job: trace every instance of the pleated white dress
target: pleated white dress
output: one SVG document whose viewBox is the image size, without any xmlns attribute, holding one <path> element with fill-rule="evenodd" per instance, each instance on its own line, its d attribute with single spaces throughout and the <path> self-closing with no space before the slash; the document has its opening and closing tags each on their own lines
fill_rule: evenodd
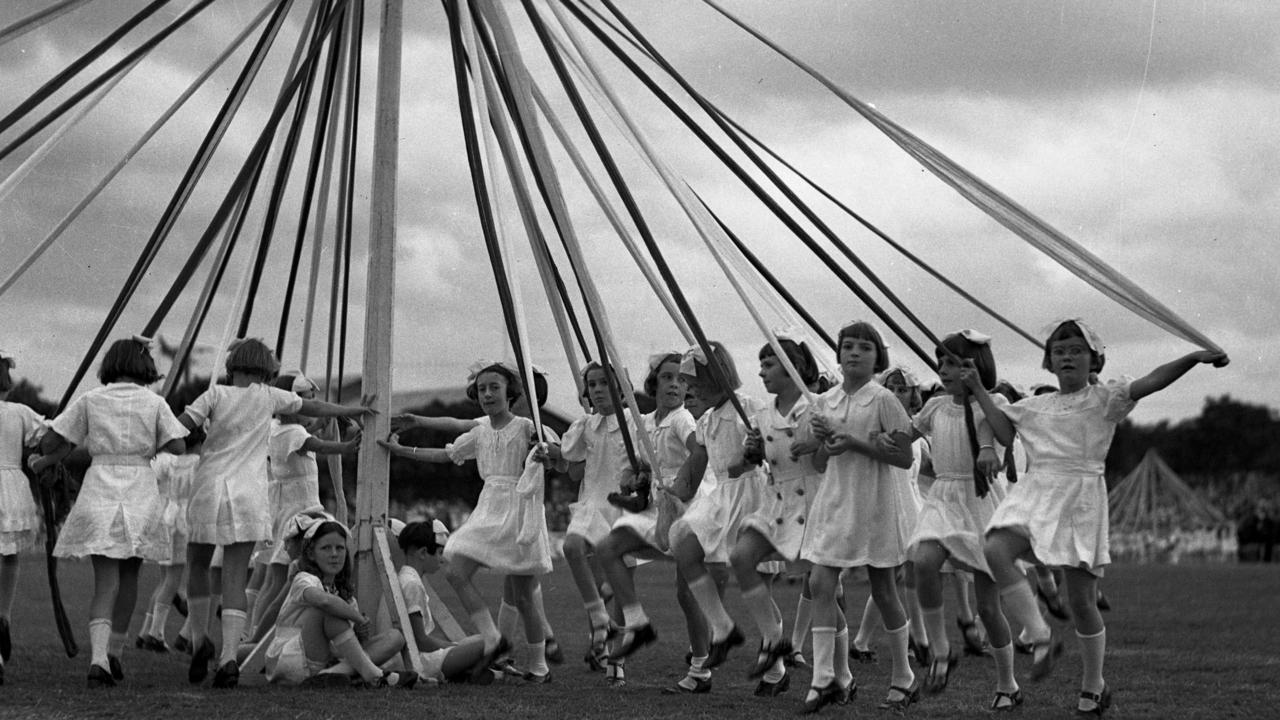
<svg viewBox="0 0 1280 720">
<path fill-rule="evenodd" d="M 1003 409 L 1015 426 L 1027 456 L 1029 470 L 1012 486 L 992 517 L 987 531 L 1003 527 L 1029 538 L 1031 558 L 1050 566 L 1078 567 L 1101 577 L 1104 567 L 1110 563 L 1108 497 L 1104 474 L 1106 458 L 1116 427 L 1137 405 L 1129 396 L 1130 378 L 1090 386 L 1070 394 L 1054 393 L 1030 397 Z"/>
<path fill-rule="evenodd" d="M 40 524 L 40 518 L 28 479 L 22 469 L 23 448 L 36 444 L 44 427 L 44 418 L 28 406 L 0 400 L 0 555 L 11 555 L 33 546 Z"/>
<path fill-rule="evenodd" d="M 991 574 L 983 553 L 983 544 L 986 527 L 1005 494 L 1005 483 L 999 477 L 993 481 L 987 494 L 980 499 L 976 493 L 973 472 L 973 459 L 962 405 L 956 404 L 950 395 L 940 395 L 930 399 L 913 420 L 915 427 L 930 443 L 932 460 L 936 479 L 923 503 L 909 549 L 912 554 L 923 541 L 939 542 L 950 555 L 950 561 L 962 569 Z M 992 432 L 983 412 L 976 401 L 971 401 L 979 444 L 992 444 Z M 1001 395 L 992 395 L 993 402 L 1000 406 L 1008 405 Z"/>
<path fill-rule="evenodd" d="M 477 425 L 445 447 L 449 457 L 458 465 L 475 458 L 484 485 L 472 514 L 450 537 L 445 547 L 444 558 L 465 557 L 494 570 L 517 575 L 539 575 L 552 571 L 551 550 L 543 504 L 544 488 L 541 464 L 526 462 L 534 429 L 533 421 L 518 416 L 496 431 L 487 416 L 477 419 Z"/>
<path fill-rule="evenodd" d="M 84 447 L 93 459 L 76 500 L 65 522 L 54 551 L 56 557 L 79 557 L 99 555 L 115 559 L 141 558 L 156 561 L 170 557 L 171 541 L 158 521 L 158 506 L 163 503 L 151 461 L 160 447 L 187 434 L 162 397 L 142 386 L 124 382 L 107 384 L 80 397 L 52 422 L 52 429 L 71 443 Z"/>
<path fill-rule="evenodd" d="M 682 407 L 670 412 L 659 421 L 655 421 L 656 413 L 649 413 L 642 416 L 643 431 L 648 433 L 655 455 L 655 465 L 651 473 L 651 503 L 642 513 L 622 512 L 612 527 L 630 529 L 652 548 L 652 553 L 643 553 L 648 557 L 660 557 L 668 555 L 659 549 L 656 536 L 658 520 L 658 498 L 662 487 L 671 487 L 680 469 L 689 456 L 688 438 L 696 433 L 696 421 L 688 410 Z"/>
<path fill-rule="evenodd" d="M 763 502 L 764 478 L 758 468 L 753 468 L 736 478 L 729 476 L 729 466 L 742 458 L 746 427 L 732 403 L 727 402 L 704 413 L 697 421 L 696 440 L 707 449 L 707 473 L 714 476 L 716 484 L 709 486 L 705 480 L 683 515 L 672 527 L 670 538 L 675 539 L 685 528 L 696 536 L 704 552 L 706 563 L 727 563 L 743 519 L 758 509 Z M 765 407 L 759 400 L 739 394 L 739 401 L 750 417 L 758 413 Z"/>
<path fill-rule="evenodd" d="M 591 414 L 575 421 L 566 432 L 561 444 L 562 455 L 568 462 L 585 462 L 583 477 L 577 501 L 570 505 L 571 520 L 565 534 L 576 534 L 594 545 L 608 535 L 614 523 L 623 513 L 607 501 L 608 493 L 619 491 L 619 474 L 630 464 L 616 415 Z"/>
<path fill-rule="evenodd" d="M 896 567 L 908 559 L 907 547 L 916 523 L 917 503 L 913 485 L 905 473 L 895 472 L 895 468 L 859 453 L 847 452 L 830 458 L 811 508 L 810 527 L 804 537 L 800 558 L 818 565 L 842 568 L 864 566 L 883 568 Z M 820 396 L 813 413 L 823 415 L 834 431 L 865 440 L 880 432 L 910 432 L 910 417 L 892 392 L 871 380 L 850 395 L 839 385 Z"/>
<path fill-rule="evenodd" d="M 772 404 L 755 416 L 755 423 L 761 434 L 766 462 L 766 484 L 760 506 L 742 521 L 742 528 L 751 528 L 770 541 L 776 552 L 767 558 L 794 562 L 798 560 L 805 533 L 810 527 L 810 509 L 823 475 L 813 467 L 811 453 L 792 460 L 790 455 L 791 445 L 810 438 L 809 402 L 802 396 L 785 416 Z"/>
<path fill-rule="evenodd" d="M 206 424 L 207 437 L 197 469 L 188 511 L 190 542 L 219 545 L 270 540 L 273 534 L 273 519 L 268 490 L 268 441 L 273 417 L 280 413 L 298 413 L 303 401 L 294 393 L 260 383 L 244 387 L 218 385 L 208 389 L 183 411 L 198 424 Z"/>
</svg>

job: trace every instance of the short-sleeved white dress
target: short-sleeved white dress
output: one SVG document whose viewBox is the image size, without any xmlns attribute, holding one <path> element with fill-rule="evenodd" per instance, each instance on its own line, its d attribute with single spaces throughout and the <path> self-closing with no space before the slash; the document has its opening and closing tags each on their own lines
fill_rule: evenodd
<svg viewBox="0 0 1280 720">
<path fill-rule="evenodd" d="M 842 568 L 864 566 L 883 568 L 896 567 L 908 559 L 907 547 L 916 523 L 917 504 L 913 486 L 906 474 L 894 472 L 894 467 L 859 453 L 847 452 L 830 458 L 811 508 L 809 529 L 804 538 L 800 557 L 817 565 Z M 820 396 L 812 413 L 823 415 L 835 432 L 848 434 L 864 441 L 878 433 L 910 432 L 910 418 L 893 393 L 871 380 L 850 394 L 839 385 Z"/>
<path fill-rule="evenodd" d="M 268 440 L 273 416 L 279 413 L 297 413 L 303 401 L 294 393 L 260 383 L 244 387 L 217 385 L 202 394 L 184 410 L 198 424 L 207 424 L 207 437 L 196 473 L 188 514 L 190 540 L 194 543 L 222 545 L 269 540 L 273 537 L 273 522 L 268 490 Z"/>
<path fill-rule="evenodd" d="M 93 459 L 79 493 L 60 534 L 53 554 L 58 557 L 79 557 L 98 555 L 116 559 L 139 557 L 149 560 L 169 559 L 172 538 L 166 535 L 156 516 L 156 507 L 163 503 L 151 461 L 160 447 L 187 434 L 162 397 L 135 383 L 120 382 L 94 389 L 74 401 L 52 424 L 52 429 L 70 442 L 84 447 Z"/>
<path fill-rule="evenodd" d="M 22 469 L 23 448 L 36 443 L 44 427 L 44 418 L 28 406 L 0 400 L 0 555 L 11 555 L 33 546 L 40 522 L 40 516 L 27 478 Z"/>
<path fill-rule="evenodd" d="M 656 534 L 658 519 L 657 501 L 663 487 L 671 487 L 689 454 L 687 439 L 696 432 L 696 421 L 688 410 L 682 407 L 668 413 L 659 421 L 655 422 L 656 413 L 649 413 L 642 416 L 643 429 L 648 435 L 655 454 L 655 466 L 651 472 L 651 501 L 646 509 L 639 513 L 623 512 L 615 522 L 613 527 L 630 529 L 652 548 L 652 552 L 644 554 L 659 557 L 667 554 L 658 549 Z"/>
<path fill-rule="evenodd" d="M 552 571 L 551 551 L 543 503 L 544 491 L 541 466 L 535 463 L 526 468 L 534 426 L 530 419 L 516 416 L 500 429 L 494 430 L 488 417 L 477 418 L 477 425 L 445 447 L 449 457 L 458 465 L 475 458 L 484 485 L 472 514 L 450 537 L 445 547 L 444 558 L 465 557 L 494 570 L 517 575 L 538 575 Z"/>
<path fill-rule="evenodd" d="M 272 481 L 269 487 L 269 499 L 273 515 L 273 530 L 270 563 L 287 566 L 291 561 L 283 540 L 287 525 L 292 518 L 303 511 L 322 507 L 319 495 L 319 473 L 316 458 L 310 453 L 302 449 L 311 435 L 302 425 L 281 423 L 277 420 L 273 422 L 268 443 L 269 466 Z"/>
<path fill-rule="evenodd" d="M 593 544 L 599 543 L 610 531 L 613 524 L 621 514 L 621 510 L 611 505 L 607 499 L 608 493 L 619 491 L 619 473 L 630 464 L 616 415 L 591 414 L 575 421 L 566 432 L 561 444 L 562 456 L 569 462 L 586 461 L 578 501 L 570 505 L 571 518 L 566 534 L 577 534 Z"/>
<path fill-rule="evenodd" d="M 963 569 L 991 574 L 983 550 L 984 530 L 1005 494 L 1005 482 L 999 478 L 994 479 L 987 494 L 980 499 L 976 493 L 973 471 L 973 457 L 962 405 L 956 404 L 950 395 L 932 397 L 913 420 L 916 429 L 929 440 L 935 477 L 935 481 L 925 498 L 909 548 L 912 554 L 923 541 L 937 541 L 950 555 L 950 561 Z M 975 427 L 980 437 L 989 442 L 991 433 L 982 410 L 976 401 L 971 401 Z M 999 406 L 1008 405 L 1003 396 L 995 395 L 991 399 Z"/>
<path fill-rule="evenodd" d="M 1108 496 L 1104 474 L 1106 458 L 1116 427 L 1137 404 L 1129 397 L 1130 378 L 1090 386 L 1070 394 L 1054 393 L 1030 397 L 1003 409 L 1020 437 L 1029 462 L 1027 472 L 1012 486 L 988 524 L 988 531 L 1005 527 L 1028 538 L 1031 556 L 1049 566 L 1078 567 L 1099 576 L 1110 562 Z"/>
<path fill-rule="evenodd" d="M 673 525 L 670 537 L 674 540 L 685 527 L 696 536 L 704 552 L 705 562 L 726 563 L 741 526 L 742 520 L 757 510 L 763 501 L 764 481 L 759 468 L 752 468 L 737 478 L 729 477 L 729 466 L 741 458 L 747 429 L 732 403 L 726 402 L 719 407 L 707 411 L 697 421 L 696 440 L 705 447 L 708 455 L 707 472 L 715 476 L 715 486 L 694 496 L 682 517 Z M 739 401 L 750 417 L 764 409 L 761 401 L 739 394 Z"/>
<path fill-rule="evenodd" d="M 303 601 L 303 594 L 309 589 L 325 590 L 322 580 L 310 572 L 300 571 L 295 573 L 277 615 L 276 632 L 265 654 L 265 674 L 270 682 L 294 685 L 301 683 L 325 668 L 327 663 L 321 659 L 312 660 L 306 656 L 303 644 L 300 622 L 304 613 L 310 606 Z"/>
<path fill-rule="evenodd" d="M 810 509 L 822 476 L 813 466 L 811 453 L 792 460 L 790 453 L 792 443 L 806 440 L 810 434 L 808 418 L 809 402 L 802 396 L 785 416 L 772 403 L 754 419 L 761 434 L 767 466 L 767 482 L 760 507 L 742 521 L 742 527 L 753 529 L 770 541 L 776 552 L 770 556 L 790 562 L 797 562 L 806 531 L 810 526 Z"/>
</svg>

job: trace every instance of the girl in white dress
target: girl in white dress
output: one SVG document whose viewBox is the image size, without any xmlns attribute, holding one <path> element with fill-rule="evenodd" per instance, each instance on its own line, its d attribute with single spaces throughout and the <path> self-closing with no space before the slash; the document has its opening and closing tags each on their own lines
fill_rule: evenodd
<svg viewBox="0 0 1280 720">
<path fill-rule="evenodd" d="M 605 368 L 595 361 L 583 368 L 584 393 L 595 412 L 575 421 L 566 432 L 560 445 L 551 447 L 551 457 L 585 464 L 578 500 L 570 506 L 571 518 L 564 540 L 564 555 L 583 601 L 589 622 L 590 644 L 586 662 L 598 670 L 609 629 L 609 617 L 599 589 L 605 581 L 604 572 L 595 556 L 595 548 L 609 533 L 622 511 L 608 502 L 608 493 L 618 491 L 621 472 L 630 466 L 622 432 L 631 432 L 630 424 L 624 430 L 619 425 Z"/>
<path fill-rule="evenodd" d="M 88 686 L 108 688 L 124 678 L 120 658 L 137 597 L 138 573 L 143 560 L 167 557 L 169 538 L 150 512 L 159 499 L 157 481 L 151 462 L 158 451 L 183 454 L 185 430 L 162 398 L 145 387 L 160 378 L 150 353 L 150 340 L 135 338 L 113 342 L 102 362 L 98 376 L 105 385 L 81 396 L 54 420 L 42 443 L 43 456 L 33 456 L 29 464 L 37 473 L 61 460 L 75 445 L 83 445 L 93 460 L 53 552 L 58 557 L 91 557 L 94 570 L 94 596 L 91 602 L 89 628 L 91 655 Z"/>
<path fill-rule="evenodd" d="M 1090 381 L 1104 367 L 1104 347 L 1094 330 L 1077 318 L 1059 323 L 1046 340 L 1042 366 L 1057 377 L 1059 390 L 997 409 L 972 371 L 965 374 L 966 382 L 981 402 L 998 440 L 1008 446 L 1015 428 L 1028 458 L 1028 471 L 1011 488 L 989 523 L 984 551 L 1007 615 L 1029 629 L 1034 645 L 1033 679 L 1047 675 L 1061 646 L 1040 614 L 1036 601 L 1015 561 L 1024 558 L 1064 569 L 1070 609 L 1080 644 L 1083 668 L 1077 713 L 1101 716 L 1110 703 L 1110 694 L 1102 675 L 1106 631 L 1097 604 L 1097 581 L 1110 561 L 1107 489 L 1104 476 L 1105 460 L 1116 427 L 1141 399 L 1168 386 L 1198 364 L 1227 365 L 1225 352 L 1197 351 L 1161 366 L 1142 378 L 1097 384 Z"/>
<path fill-rule="evenodd" d="M 374 635 L 370 619 L 362 613 L 353 595 L 349 546 L 350 533 L 343 524 L 332 520 L 319 520 L 311 523 L 304 532 L 298 567 L 276 619 L 276 634 L 266 652 L 265 672 L 271 682 L 294 685 L 303 684 L 346 686 L 351 683 L 351 673 L 357 674 L 364 687 L 412 687 L 418 678 L 414 672 L 383 672 L 378 665 L 393 658 L 404 645 L 403 635 L 393 629 Z"/>
<path fill-rule="evenodd" d="M 908 659 L 909 624 L 895 582 L 895 569 L 907 560 L 907 543 L 915 522 L 912 489 L 892 468 L 909 468 L 913 460 L 909 442 L 910 418 L 894 394 L 873 381 L 889 364 L 888 353 L 878 331 L 868 323 L 858 321 L 846 325 L 839 331 L 837 357 L 843 376 L 842 384 L 823 394 L 811 412 L 812 433 L 823 443 L 815 453 L 815 465 L 826 468 L 812 505 L 810 527 L 804 537 L 800 557 L 814 564 L 809 578 L 813 597 L 813 638 L 814 670 L 810 689 L 802 709 L 814 713 L 829 702 L 846 703 L 856 687 L 851 676 L 837 678 L 834 658 L 839 616 L 836 597 L 841 569 L 866 565 L 873 595 L 889 635 L 893 668 L 888 695 L 882 707 L 903 710 L 919 695 Z M 896 439 L 889 450 L 872 439 L 883 434 Z"/>
<path fill-rule="evenodd" d="M 999 596 L 983 554 L 983 532 L 1006 490 L 1003 480 L 994 476 L 1002 463 L 995 450 L 992 431 L 978 402 L 970 397 L 960 373 L 968 365 L 972 365 L 985 389 L 996 385 L 997 372 L 989 337 L 969 329 L 944 337 L 937 351 L 938 372 L 945 393 L 934 396 L 914 418 L 914 435 L 929 440 L 935 480 L 926 498 L 911 544 L 919 596 L 933 653 L 924 689 L 933 694 L 945 690 L 960 654 L 951 648 L 944 621 L 942 570 L 945 561 L 974 575 L 978 601 L 978 610 L 989 635 L 997 669 L 997 690 L 1015 706 L 1021 697 L 1013 673 L 1014 652 L 1008 626 L 999 608 Z M 965 402 L 969 404 L 970 421 L 966 420 Z M 997 404 L 1005 404 L 1002 396 L 996 396 Z"/>
<path fill-rule="evenodd" d="M 159 653 L 167 653 L 169 648 L 166 642 L 166 626 L 173 598 L 177 595 L 185 569 L 188 538 L 187 513 L 192 483 L 204 438 L 203 430 L 194 430 L 185 437 L 186 453 L 182 455 L 160 454 L 152 460 L 161 500 L 156 506 L 160 524 L 165 536 L 169 538 L 167 558 L 158 561 L 163 575 L 150 597 L 150 609 L 145 616 L 142 629 L 136 641 L 136 647 Z"/>
<path fill-rule="evenodd" d="M 355 418 L 374 412 L 366 406 L 341 406 L 317 400 L 304 400 L 292 392 L 268 385 L 280 368 L 272 352 L 257 338 L 249 338 L 231 344 L 225 366 L 230 384 L 213 386 L 194 400 L 178 419 L 189 429 L 205 426 L 207 438 L 196 473 L 188 514 L 190 541 L 188 548 L 188 602 L 194 650 L 188 674 L 189 681 L 196 685 L 205 679 L 215 650 L 206 635 L 211 602 L 209 571 L 215 547 L 223 548 L 221 636 L 222 642 L 214 687 L 231 688 L 238 684 L 237 649 L 247 624 L 246 579 L 254 543 L 273 538 L 273 520 L 268 495 L 268 439 L 273 415 L 284 413 Z"/>
<path fill-rule="evenodd" d="M 530 665 L 524 679 L 540 684 L 551 680 L 546 658 L 544 628 L 536 611 L 533 591 L 537 576 L 552 571 L 551 551 L 543 503 L 542 463 L 547 449 L 540 443 L 530 452 L 530 443 L 536 436 L 532 420 L 512 414 L 510 405 L 524 393 L 517 370 L 505 363 L 481 361 L 471 367 L 466 394 L 479 404 L 485 415 L 477 420 L 450 420 L 470 428 L 443 449 L 402 446 L 395 434 L 380 443 L 395 455 L 425 462 L 460 464 L 475 458 L 484 486 L 471 515 L 451 536 L 445 550 L 448 580 L 484 639 L 486 655 L 495 653 L 503 639 L 486 604 L 471 580 L 482 566 L 507 574 L 514 588 L 516 605 L 525 628 Z"/>
<path fill-rule="evenodd" d="M 45 419 L 28 406 L 5 401 L 13 385 L 11 371 L 16 365 L 14 356 L 0 350 L 0 685 L 4 679 L 4 665 L 11 656 L 10 614 L 19 576 L 18 552 L 33 545 L 40 523 L 37 507 L 26 476 L 22 470 L 22 455 L 24 447 L 35 447 L 44 433 Z"/>
<path fill-rule="evenodd" d="M 634 582 L 634 565 L 628 563 L 628 558 L 669 558 L 668 530 L 674 511 L 692 496 L 692 488 L 674 488 L 679 472 L 696 447 L 694 417 L 685 406 L 686 386 L 680 373 L 681 353 L 658 353 L 649 359 L 649 371 L 644 384 L 644 392 L 656 401 L 656 409 L 642 417 L 643 429 L 648 435 L 655 454 L 654 465 L 649 471 L 650 500 L 643 512 L 622 514 L 606 537 L 597 546 L 596 551 L 614 593 L 615 603 L 623 609 L 624 623 L 635 622 L 637 628 L 649 627 L 648 632 L 624 634 L 613 646 L 606 669 L 608 681 L 614 685 L 625 684 L 624 664 L 626 657 L 618 652 L 625 648 L 632 652 L 657 639 L 639 601 Z M 695 669 L 690 669 L 704 680 L 710 676 L 700 665 L 706 656 L 708 643 L 705 620 L 682 579 L 677 575 L 677 598 L 686 620 Z M 698 685 L 696 679 L 685 685 L 710 688 L 709 683 Z M 659 506 L 670 503 L 665 510 Z"/>
</svg>

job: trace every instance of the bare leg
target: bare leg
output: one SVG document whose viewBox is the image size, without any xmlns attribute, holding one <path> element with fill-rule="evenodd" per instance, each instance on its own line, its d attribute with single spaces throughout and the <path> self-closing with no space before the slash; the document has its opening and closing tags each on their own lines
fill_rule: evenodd
<svg viewBox="0 0 1280 720">
<path fill-rule="evenodd" d="M 451 558 L 446 570 L 446 578 L 484 639 L 486 654 L 496 648 L 500 639 L 500 634 L 486 603 L 475 588 L 472 579 L 479 566 L 475 561 L 464 556 L 456 556 Z"/>
</svg>

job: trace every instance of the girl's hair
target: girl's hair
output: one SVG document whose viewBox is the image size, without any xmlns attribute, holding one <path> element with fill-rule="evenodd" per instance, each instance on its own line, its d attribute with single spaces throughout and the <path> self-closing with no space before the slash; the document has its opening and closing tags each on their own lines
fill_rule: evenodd
<svg viewBox="0 0 1280 720">
<path fill-rule="evenodd" d="M 430 554 L 437 555 L 442 551 L 443 545 L 438 542 L 436 529 L 433 521 L 416 521 L 405 525 L 398 535 L 398 543 L 400 547 L 406 554 L 419 547 L 426 548 Z"/>
<path fill-rule="evenodd" d="M 469 399 L 478 403 L 478 393 L 477 384 L 480 376 L 485 373 L 495 373 L 501 375 L 506 381 L 506 394 L 509 405 L 515 403 L 523 394 L 523 386 L 517 374 L 503 365 L 495 363 L 478 371 L 466 388 L 466 394 Z"/>
<path fill-rule="evenodd" d="M 718 387 L 721 391 L 727 394 L 735 391 L 742 386 L 741 380 L 732 357 L 722 343 L 718 341 L 707 341 L 713 354 L 709 361 L 717 363 L 723 376 L 725 387 Z M 720 385 L 715 374 L 711 372 L 708 365 L 694 356 L 693 361 L 693 373 L 686 372 L 682 366 L 682 374 L 690 375 L 701 381 L 708 381 Z"/>
<path fill-rule="evenodd" d="M 807 345 L 803 343 L 797 343 L 788 339 L 779 339 L 778 343 L 795 367 L 801 379 L 806 387 L 813 385 L 819 377 L 819 371 L 816 361 Z M 777 356 L 771 343 L 765 343 L 758 353 L 758 360 Z"/>
<path fill-rule="evenodd" d="M 959 333 L 953 333 L 944 337 L 935 352 L 939 360 L 949 353 L 964 359 L 972 360 L 978 372 L 983 387 L 989 391 L 994 389 L 997 381 L 997 369 L 993 354 L 989 343 L 974 343 Z"/>
<path fill-rule="evenodd" d="M 600 364 L 602 363 L 593 360 L 583 367 L 581 372 L 582 384 L 582 398 L 590 403 L 589 391 L 587 387 L 589 376 L 592 370 L 599 370 L 604 373 L 606 381 L 612 385 L 613 379 L 611 370 Z"/>
<path fill-rule="evenodd" d="M 6 392 L 11 391 L 14 385 L 10 371 L 13 365 L 13 361 L 8 358 L 0 358 L 0 392 Z"/>
<path fill-rule="evenodd" d="M 643 390 L 644 394 L 650 397 L 656 397 L 658 380 L 658 376 L 663 365 L 674 362 L 678 367 L 683 357 L 678 353 L 668 353 L 650 367 L 649 371 L 643 384 Z"/>
<path fill-rule="evenodd" d="M 843 344 L 844 339 L 849 338 L 867 341 L 874 344 L 877 356 L 873 368 L 873 372 L 878 373 L 882 372 L 889 367 L 889 357 L 887 348 L 879 333 L 871 324 L 864 321 L 855 321 L 841 328 L 837 338 L 836 358 L 839 363 L 840 348 Z"/>
<path fill-rule="evenodd" d="M 1024 398 L 1023 393 L 1015 386 L 1007 380 L 1000 380 L 995 386 L 994 391 L 1001 394 L 1011 403 L 1016 403 Z"/>
<path fill-rule="evenodd" d="M 147 344 L 139 340 L 130 338 L 115 341 L 108 350 L 100 366 L 98 376 L 103 384 L 117 382 L 124 378 L 136 380 L 145 385 L 153 383 L 161 378 Z"/>
<path fill-rule="evenodd" d="M 1089 348 L 1091 358 L 1090 365 L 1090 372 L 1097 373 L 1101 371 L 1105 363 L 1105 354 L 1099 350 L 1095 350 L 1092 343 L 1085 333 L 1074 320 L 1068 320 L 1059 324 L 1049 336 L 1044 345 L 1042 368 L 1048 371 L 1052 371 L 1051 358 L 1051 350 L 1054 342 L 1074 338 L 1080 338 L 1084 340 Z"/>
<path fill-rule="evenodd" d="M 335 521 L 323 521 L 302 543 L 300 556 L 297 561 L 299 570 L 307 572 L 322 578 L 322 572 L 311 557 L 311 552 L 318 541 L 325 536 L 332 533 L 338 533 L 349 542 L 350 538 L 349 532 L 343 524 Z M 347 557 L 342 569 L 334 578 L 334 586 L 338 596 L 345 601 L 349 601 L 353 595 L 354 591 L 351 580 L 351 565 L 350 548 L 348 544 Z"/>
<path fill-rule="evenodd" d="M 907 377 L 900 366 L 889 370 L 885 374 L 880 380 L 880 384 L 887 387 L 892 379 L 896 377 L 901 380 L 903 385 L 910 388 L 911 392 L 910 406 L 907 410 L 909 415 L 915 415 L 923 407 L 924 401 L 919 384 L 910 385 Z"/>
<path fill-rule="evenodd" d="M 279 364 L 273 353 L 259 338 L 247 338 L 236 341 L 229 347 L 229 351 L 225 366 L 228 376 L 237 372 L 250 375 L 258 375 L 264 382 L 275 378 L 279 370 Z"/>
</svg>

